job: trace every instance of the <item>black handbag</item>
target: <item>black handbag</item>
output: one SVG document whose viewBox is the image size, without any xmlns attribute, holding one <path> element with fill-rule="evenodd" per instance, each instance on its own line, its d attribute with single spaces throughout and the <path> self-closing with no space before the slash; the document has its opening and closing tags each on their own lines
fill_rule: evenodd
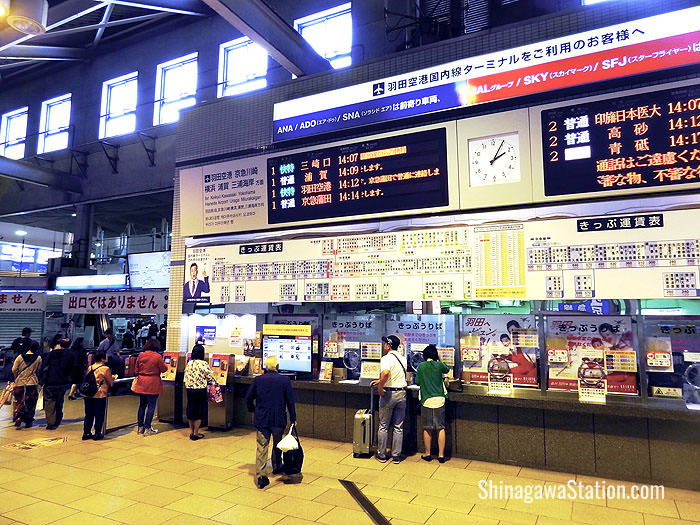
<svg viewBox="0 0 700 525">
<path fill-rule="evenodd" d="M 292 432 L 297 441 L 298 445 L 297 449 L 290 450 L 282 452 L 282 470 L 285 475 L 293 475 L 301 473 L 304 457 L 303 451 L 296 428 L 295 424 L 292 429 Z"/>
</svg>

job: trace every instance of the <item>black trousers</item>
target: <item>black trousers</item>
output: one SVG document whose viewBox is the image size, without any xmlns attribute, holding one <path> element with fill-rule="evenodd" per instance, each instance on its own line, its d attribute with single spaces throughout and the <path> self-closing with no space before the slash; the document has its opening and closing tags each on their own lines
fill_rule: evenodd
<svg viewBox="0 0 700 525">
<path fill-rule="evenodd" d="M 65 394 L 68 389 L 68 385 L 62 385 L 58 386 L 44 386 L 44 409 L 47 426 L 57 426 L 61 424 L 63 417 L 63 409 L 65 397 Z"/>
<path fill-rule="evenodd" d="M 84 434 L 91 434 L 94 422 L 95 435 L 104 435 L 104 428 L 107 398 L 84 398 L 85 409 L 84 430 L 83 429 Z"/>
</svg>

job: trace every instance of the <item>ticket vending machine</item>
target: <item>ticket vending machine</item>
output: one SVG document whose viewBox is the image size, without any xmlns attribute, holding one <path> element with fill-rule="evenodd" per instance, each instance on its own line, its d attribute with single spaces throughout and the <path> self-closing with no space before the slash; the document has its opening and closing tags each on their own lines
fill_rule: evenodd
<svg viewBox="0 0 700 525">
<path fill-rule="evenodd" d="M 164 352 L 163 358 L 167 369 L 160 375 L 163 383 L 163 392 L 158 400 L 158 409 L 159 421 L 179 425 L 184 424 L 184 420 L 183 415 L 185 407 L 184 402 L 184 386 L 183 381 L 186 362 L 184 353 L 172 352 Z"/>
<path fill-rule="evenodd" d="M 214 378 L 221 387 L 223 398 L 223 403 L 208 402 L 208 427 L 220 430 L 228 430 L 232 428 L 234 423 L 233 418 L 234 403 L 233 390 L 233 380 L 235 369 L 235 354 L 213 354 L 209 356 L 209 364 L 214 374 Z"/>
</svg>

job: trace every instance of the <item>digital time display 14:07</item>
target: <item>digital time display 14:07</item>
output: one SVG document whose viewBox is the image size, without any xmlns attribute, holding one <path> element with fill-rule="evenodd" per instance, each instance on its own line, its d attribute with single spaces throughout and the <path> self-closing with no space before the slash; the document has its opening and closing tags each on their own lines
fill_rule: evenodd
<svg viewBox="0 0 700 525">
<path fill-rule="evenodd" d="M 273 224 L 444 206 L 448 204 L 446 129 L 441 128 L 432 130 L 296 153 L 268 159 L 268 223 Z"/>
<path fill-rule="evenodd" d="M 542 112 L 545 195 L 556 195 L 651 187 L 663 187 L 700 182 L 700 86 L 691 86 L 547 110 Z"/>
</svg>

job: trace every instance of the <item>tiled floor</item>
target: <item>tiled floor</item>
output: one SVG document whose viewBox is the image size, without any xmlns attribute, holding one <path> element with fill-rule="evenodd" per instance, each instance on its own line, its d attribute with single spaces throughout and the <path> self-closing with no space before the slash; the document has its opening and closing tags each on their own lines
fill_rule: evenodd
<svg viewBox="0 0 700 525">
<path fill-rule="evenodd" d="M 399 465 L 381 464 L 372 459 L 353 459 L 350 444 L 303 438 L 306 459 L 302 484 L 286 485 L 276 478 L 263 492 L 254 488 L 252 476 L 255 440 L 252 430 L 238 430 L 226 433 L 209 433 L 204 441 L 190 442 L 186 430 L 173 430 L 169 425 L 159 424 L 162 433 L 144 438 L 129 430 L 110 435 L 104 442 L 81 442 L 80 422 L 65 425 L 53 433 L 40 427 L 18 431 L 9 423 L 7 406 L 0 411 L 0 525 L 12 523 L 100 524 L 104 523 L 175 524 L 218 523 L 298 525 L 313 523 L 363 525 L 372 522 L 338 482 L 339 477 L 353 481 L 392 523 L 457 524 L 461 523 L 546 525 L 560 523 L 667 525 L 700 522 L 700 492 L 666 488 L 666 499 L 658 501 L 597 500 L 592 501 L 546 500 L 528 504 L 516 499 L 480 500 L 478 483 L 481 479 L 512 484 L 555 485 L 567 482 L 573 475 L 454 458 L 443 465 L 422 462 L 417 455 Z M 65 443 L 25 451 L 6 448 L 7 444 L 53 436 L 68 437 Z"/>
</svg>

